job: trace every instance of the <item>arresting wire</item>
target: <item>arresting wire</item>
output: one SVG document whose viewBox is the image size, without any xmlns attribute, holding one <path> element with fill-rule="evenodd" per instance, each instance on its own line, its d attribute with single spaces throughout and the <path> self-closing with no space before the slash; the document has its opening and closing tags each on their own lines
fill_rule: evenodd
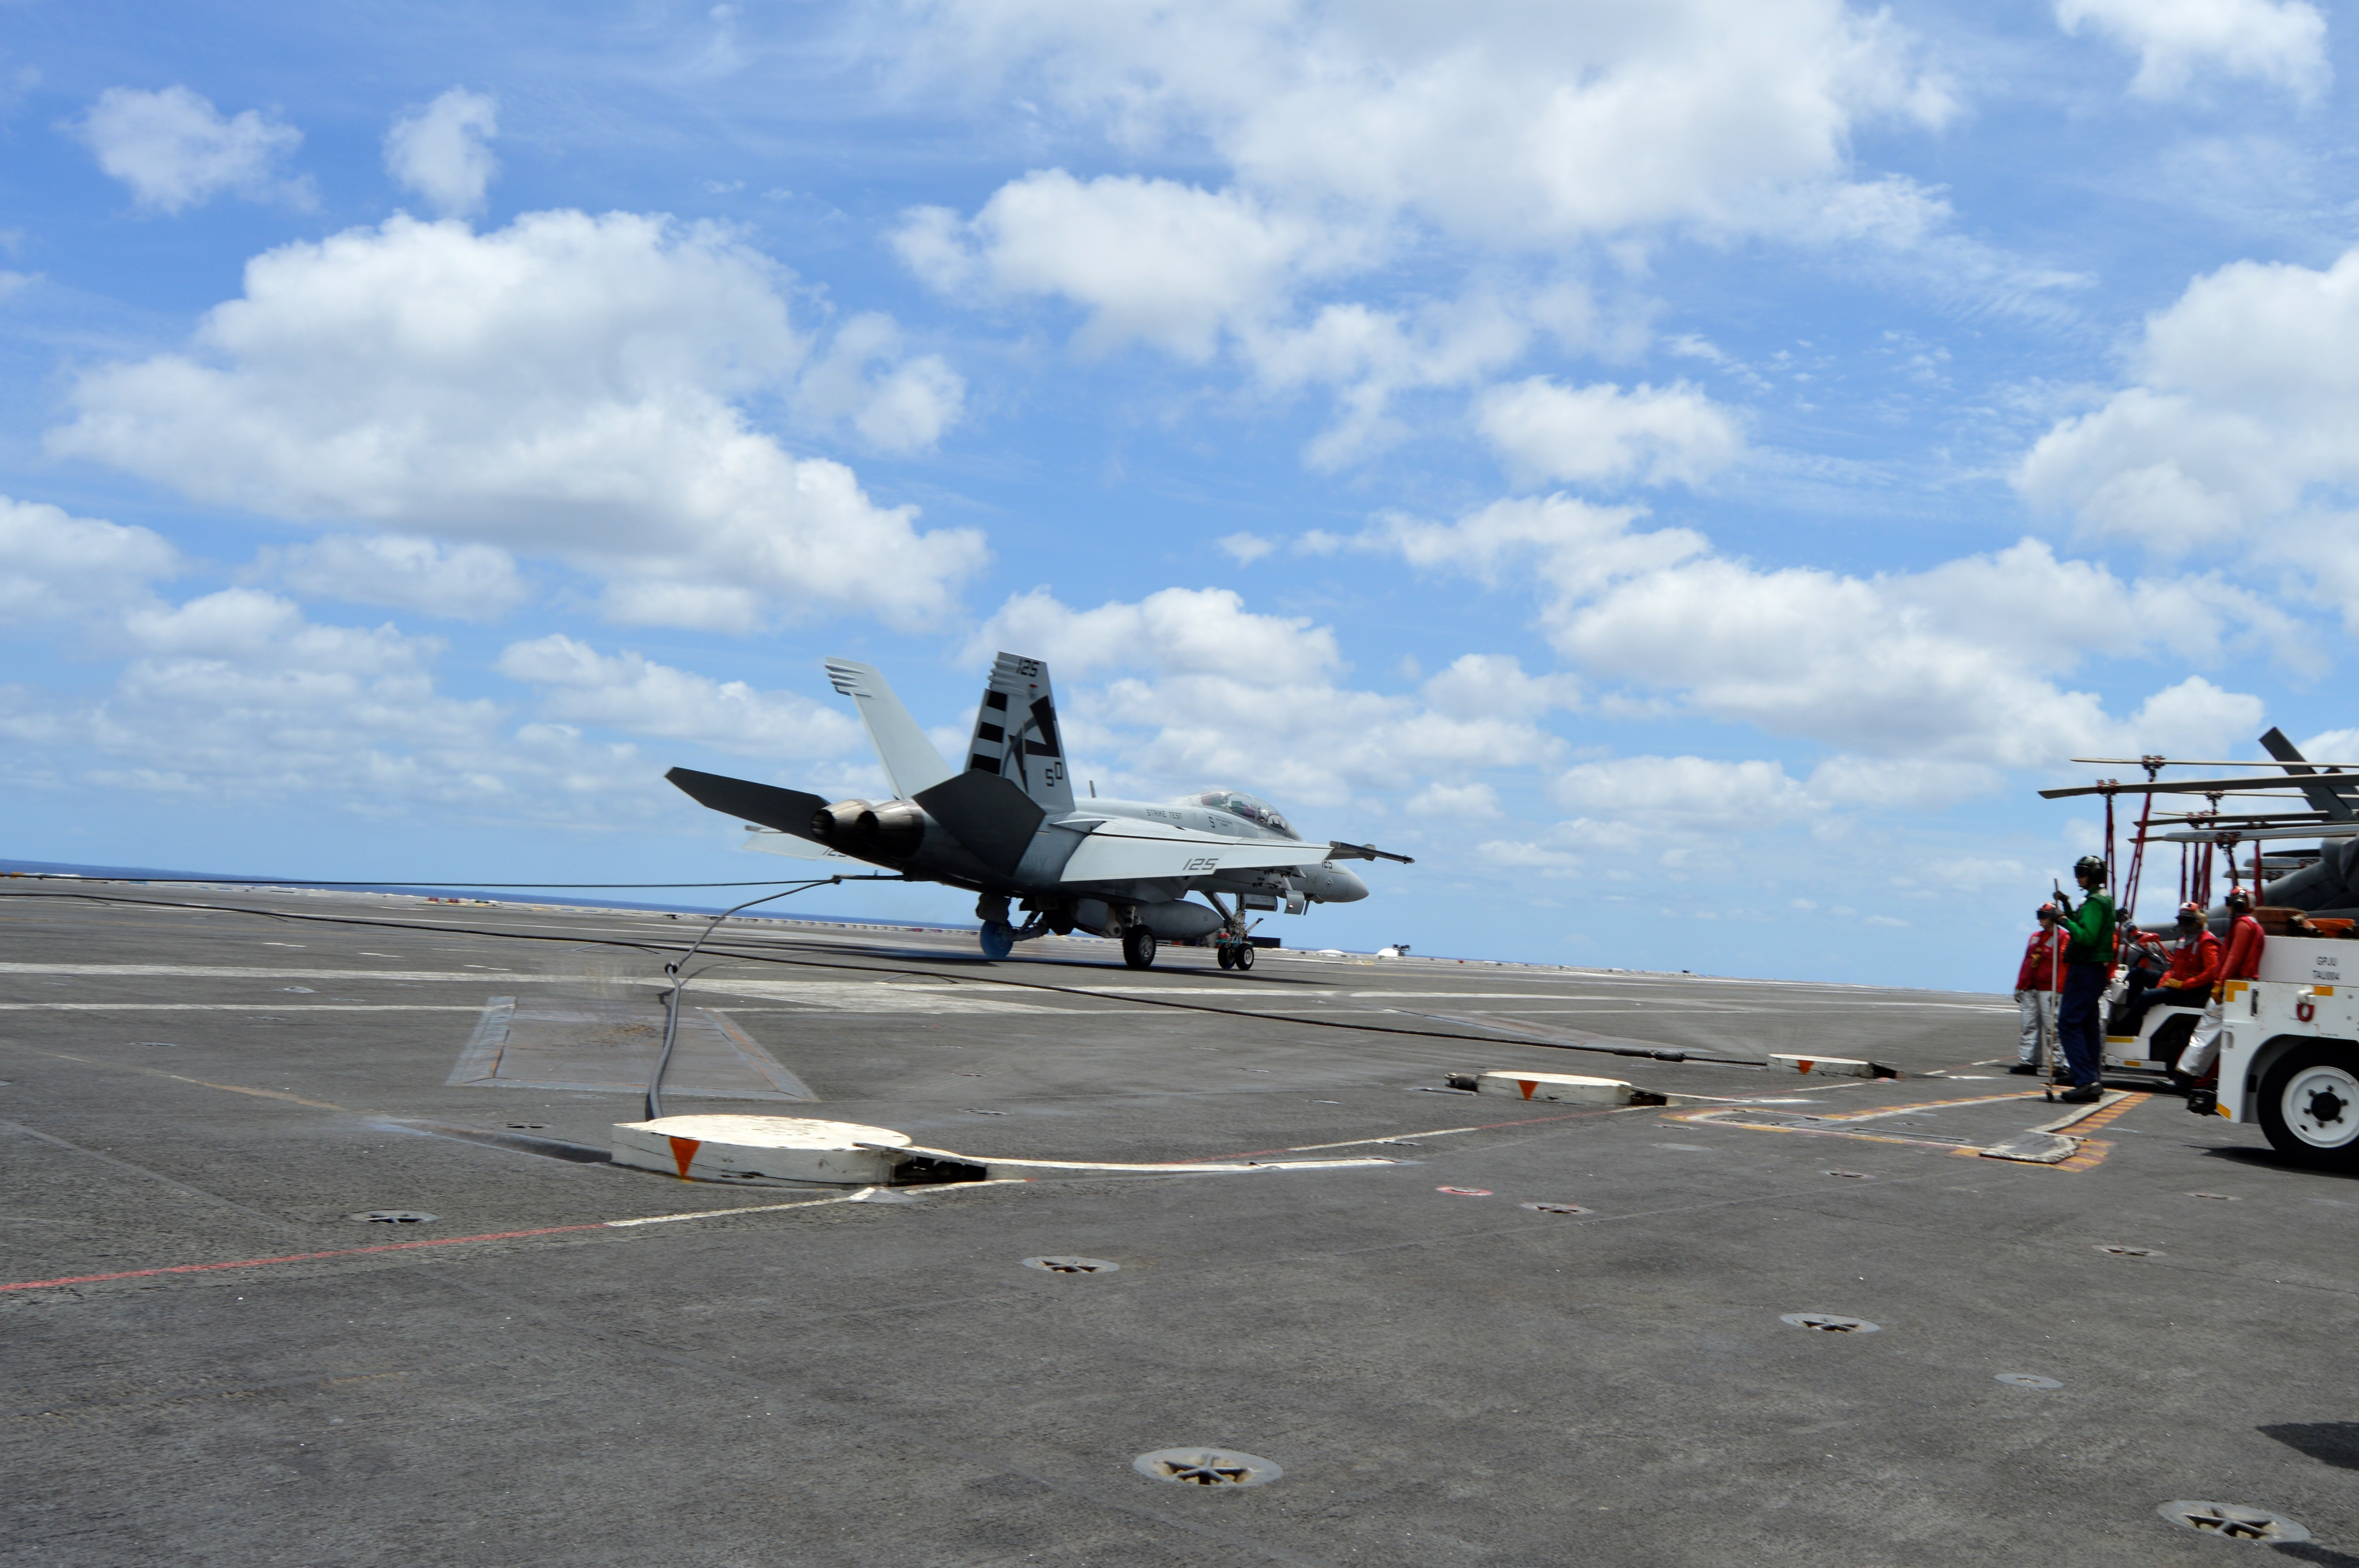
<svg viewBox="0 0 2359 1568">
<path fill-rule="evenodd" d="M 563 943 L 574 946 L 612 946 L 655 953 L 679 951 L 671 944 L 575 935 L 507 931 L 481 927 L 334 916 L 223 905 L 135 898 L 100 893 L 15 891 L 0 887 L 0 898 L 66 898 L 103 903 L 234 913 L 299 922 L 362 926 Z M 734 949 L 715 951 L 717 954 L 745 962 L 871 974 L 895 974 L 940 978 L 940 969 L 918 969 L 870 963 L 832 963 L 822 959 Z M 1312 1028 L 1428 1040 L 1452 1040 L 1496 1045 L 1503 1043 L 1496 1034 L 1476 1035 L 1306 1017 L 1292 1017 L 1280 1020 L 1289 1027 Z M 1230 1019 L 1255 1018 L 1259 1015 L 1132 992 L 1123 999 L 1132 1005 L 1208 1014 Z M 1098 1000 L 1098 995 L 1063 986 L 978 975 L 960 975 L 960 983 L 999 986 Z M 1564 1050 L 1621 1055 L 1618 1051 L 1570 1041 L 1543 1041 L 1534 1037 L 1521 1042 Z M 1690 1056 L 1689 1062 L 1744 1066 L 1765 1065 Z M 844 877 L 843 881 L 906 879 L 881 875 L 874 877 Z"/>
<path fill-rule="evenodd" d="M 714 916 L 681 958 L 665 964 L 665 972 L 674 979 L 667 996 L 667 1019 L 661 1049 L 645 1094 L 645 1120 L 652 1121 L 663 1116 L 659 1089 L 674 1051 L 679 1017 L 679 998 L 690 977 L 684 971 L 704 942 L 726 919 L 746 909 L 818 887 L 837 885 L 848 879 L 840 875 L 815 878 L 748 900 Z M 853 878 L 860 881 L 878 878 Z"/>
</svg>

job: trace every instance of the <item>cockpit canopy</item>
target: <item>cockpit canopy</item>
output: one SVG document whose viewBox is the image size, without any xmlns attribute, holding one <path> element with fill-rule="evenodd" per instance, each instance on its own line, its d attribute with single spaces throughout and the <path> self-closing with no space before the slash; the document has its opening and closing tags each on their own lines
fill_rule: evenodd
<svg viewBox="0 0 2359 1568">
<path fill-rule="evenodd" d="M 1174 803 L 1198 806 L 1225 811 L 1289 838 L 1299 839 L 1299 835 L 1282 815 L 1266 802 L 1252 795 L 1233 789 L 1212 789 L 1183 795 Z"/>
</svg>

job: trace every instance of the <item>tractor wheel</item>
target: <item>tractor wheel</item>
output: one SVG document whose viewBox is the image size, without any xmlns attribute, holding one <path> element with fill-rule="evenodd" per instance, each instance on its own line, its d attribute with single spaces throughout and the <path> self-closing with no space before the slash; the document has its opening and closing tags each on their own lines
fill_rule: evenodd
<svg viewBox="0 0 2359 1568">
<path fill-rule="evenodd" d="M 2322 1042 L 2297 1048 L 2273 1065 L 2260 1087 L 2259 1114 L 2262 1129 L 2277 1152 L 2294 1162 L 2314 1169 L 2342 1171 L 2359 1169 L 2359 1049 L 2347 1045 Z"/>
</svg>

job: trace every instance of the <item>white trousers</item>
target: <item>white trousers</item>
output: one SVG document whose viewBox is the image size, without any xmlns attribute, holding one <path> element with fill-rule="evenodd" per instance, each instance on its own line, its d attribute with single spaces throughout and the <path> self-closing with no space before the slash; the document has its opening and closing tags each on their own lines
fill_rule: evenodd
<svg viewBox="0 0 2359 1568">
<path fill-rule="evenodd" d="M 2177 1072 L 2192 1078 L 2201 1078 L 2211 1071 L 2217 1058 L 2220 1040 L 2224 1026 L 2224 1002 L 2214 999 L 2206 1006 L 2191 1035 L 2190 1044 L 2177 1062 Z"/>
<path fill-rule="evenodd" d="M 2046 1062 L 2053 1053 L 2059 994 L 2053 991 L 2019 990 L 2015 993 L 2020 1017 L 2019 1063 L 2038 1066 Z"/>
</svg>

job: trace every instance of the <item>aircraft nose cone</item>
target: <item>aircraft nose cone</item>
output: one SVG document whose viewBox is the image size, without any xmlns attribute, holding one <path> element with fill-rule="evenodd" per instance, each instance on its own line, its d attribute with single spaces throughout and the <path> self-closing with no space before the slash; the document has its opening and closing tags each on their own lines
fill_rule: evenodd
<svg viewBox="0 0 2359 1568">
<path fill-rule="evenodd" d="M 1326 901 L 1340 902 L 1358 901 L 1368 897 L 1369 889 L 1364 881 L 1353 872 L 1336 868 L 1330 872 L 1332 890 L 1327 894 Z"/>
</svg>

